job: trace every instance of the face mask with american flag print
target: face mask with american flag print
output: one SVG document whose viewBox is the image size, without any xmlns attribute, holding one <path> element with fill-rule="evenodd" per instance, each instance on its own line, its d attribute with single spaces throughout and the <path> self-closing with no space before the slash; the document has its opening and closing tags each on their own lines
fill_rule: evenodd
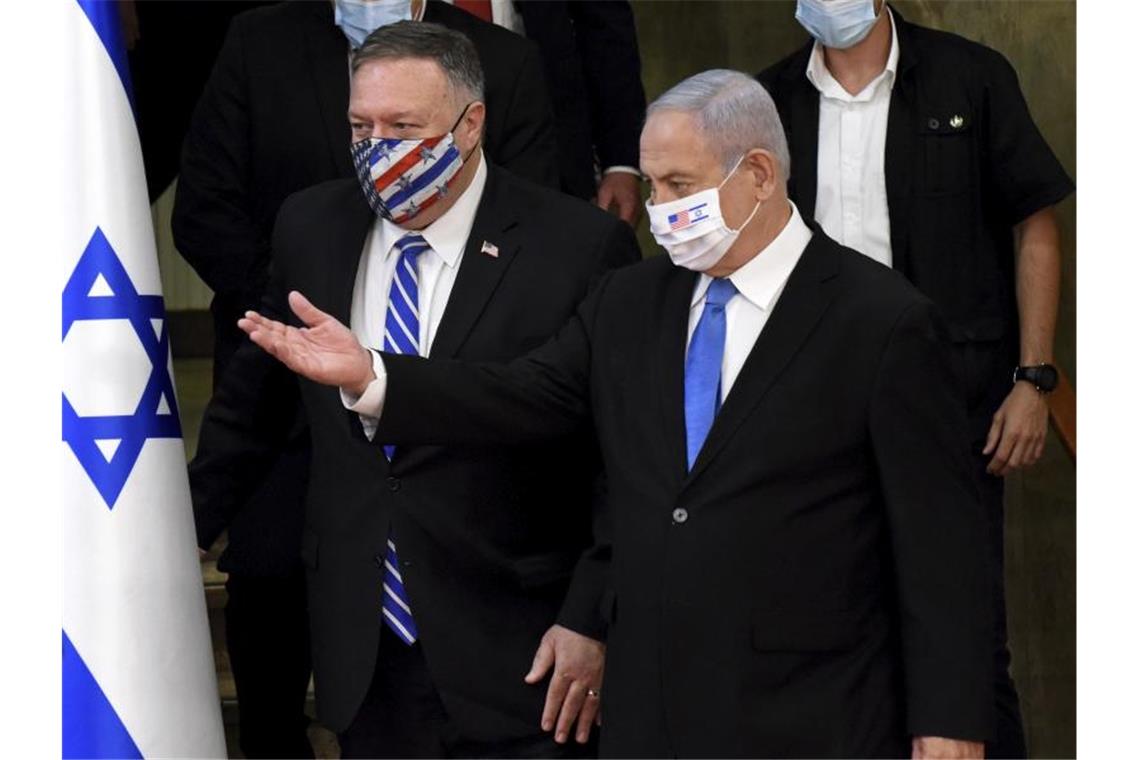
<svg viewBox="0 0 1140 760">
<path fill-rule="evenodd" d="M 367 201 L 376 214 L 398 225 L 406 223 L 442 199 L 446 197 L 464 162 L 452 132 L 467 111 L 469 103 L 449 132 L 436 137 L 408 139 L 392 138 L 367 138 L 352 145 L 353 164 Z"/>
</svg>

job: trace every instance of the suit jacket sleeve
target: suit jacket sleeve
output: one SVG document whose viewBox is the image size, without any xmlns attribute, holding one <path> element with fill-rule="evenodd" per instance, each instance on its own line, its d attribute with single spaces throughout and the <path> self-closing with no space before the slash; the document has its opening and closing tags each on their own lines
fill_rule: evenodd
<svg viewBox="0 0 1140 760">
<path fill-rule="evenodd" d="M 559 624 L 578 633 L 600 641 L 605 641 L 608 623 L 602 609 L 602 599 L 607 588 L 611 587 L 610 570 L 612 554 L 612 537 L 611 516 L 607 499 L 606 478 L 603 471 L 594 483 L 593 518 L 593 545 L 583 553 L 576 566 L 557 620 Z"/>
<path fill-rule="evenodd" d="M 300 403 L 298 379 L 285 366 L 248 340 L 235 354 L 216 388 L 204 414 L 196 454 L 189 467 L 190 483 L 198 545 L 207 550 L 265 480 L 287 442 Z M 262 300 L 261 313 L 276 319 L 289 322 L 290 311 L 279 279 L 275 274 Z"/>
<path fill-rule="evenodd" d="M 641 79 L 641 67 L 635 22 L 629 2 L 584 0 L 580 2 L 567 2 L 566 6 L 573 19 L 575 33 L 590 102 L 592 137 L 602 169 L 617 165 L 637 167 L 639 163 L 639 137 L 646 110 L 646 99 Z"/>
<path fill-rule="evenodd" d="M 914 303 L 898 319 L 881 358 L 870 413 L 870 434 L 886 506 L 894 558 L 908 722 L 911 735 L 981 740 L 987 737 L 992 706 L 992 608 L 989 587 L 987 527 L 971 465 L 964 404 L 955 385 L 943 328 L 928 301 Z"/>
<path fill-rule="evenodd" d="M 555 336 L 534 351 L 507 364 L 431 360 L 409 355 L 382 354 L 386 373 L 386 394 L 374 441 L 397 445 L 424 444 L 454 445 L 475 444 L 501 444 L 518 445 L 574 434 L 588 421 L 591 360 L 591 336 L 597 312 L 608 281 L 608 276 L 598 285 Z"/>
<path fill-rule="evenodd" d="M 987 50 L 986 101 L 986 149 L 989 159 L 987 171 L 995 188 L 1001 211 L 1010 225 L 1017 224 L 1041 209 L 1058 203 L 1074 190 L 1075 186 L 1033 121 L 1013 67 L 1006 58 L 996 51 Z"/>
<path fill-rule="evenodd" d="M 215 293 L 259 297 L 265 276 L 251 278 L 256 262 L 266 260 L 270 243 L 255 221 L 248 192 L 250 168 L 249 118 L 247 84 L 242 44 L 243 22 L 238 18 L 231 25 L 210 78 L 196 107 L 183 145 L 182 160 L 172 217 L 172 231 L 177 249 Z"/>
<path fill-rule="evenodd" d="M 488 145 L 488 150 L 494 161 L 512 173 L 556 190 L 559 186 L 558 154 L 553 113 L 538 52 L 533 43 L 526 41 L 523 47 L 525 52 L 518 64 L 517 73 L 509 94 L 509 101 L 494 145 Z"/>
<path fill-rule="evenodd" d="M 603 468 L 595 479 L 592 507 L 593 515 L 593 545 L 583 553 L 576 566 L 557 621 L 560 625 L 597 640 L 605 640 L 607 625 L 602 608 L 602 598 L 610 584 L 610 564 L 612 552 L 611 521 L 607 497 L 607 479 Z M 640 252 L 631 229 L 627 224 L 613 221 L 607 241 L 603 247 L 596 276 L 600 279 L 609 271 L 640 259 Z"/>
</svg>

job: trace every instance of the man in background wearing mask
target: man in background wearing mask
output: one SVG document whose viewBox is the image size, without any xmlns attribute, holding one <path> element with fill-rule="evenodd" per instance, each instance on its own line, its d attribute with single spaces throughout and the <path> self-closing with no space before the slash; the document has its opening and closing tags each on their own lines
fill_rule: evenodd
<svg viewBox="0 0 1140 760">
<path fill-rule="evenodd" d="M 243 310 L 257 306 L 267 278 L 272 225 L 286 196 L 325 180 L 354 177 L 348 146 L 349 55 L 374 28 L 413 16 L 445 25 L 470 37 L 479 55 L 486 78 L 486 128 L 483 146 L 491 160 L 518 175 L 557 188 L 558 168 L 553 122 L 537 49 L 522 38 L 443 3 L 416 1 L 357 2 L 320 0 L 316 2 L 290 2 L 241 14 L 234 20 L 186 136 L 172 222 L 175 246 L 213 291 L 215 386 L 243 338 L 235 325 Z M 308 755 L 304 706 L 311 672 L 302 567 L 299 555 L 309 453 L 307 428 L 300 408 L 278 410 L 275 415 L 293 423 L 282 432 L 274 463 L 257 490 L 235 512 L 219 513 L 211 503 L 198 503 L 195 516 L 202 545 L 228 527 L 228 544 L 217 565 L 228 574 L 226 618 L 227 647 L 239 701 L 241 748 L 249 758 Z"/>
<path fill-rule="evenodd" d="M 592 542 L 591 502 L 598 457 L 585 431 L 535 447 L 380 446 L 371 424 L 346 411 L 337 391 L 303 382 L 249 343 L 235 355 L 206 412 L 190 480 L 195 502 L 222 516 L 238 509 L 272 464 L 289 413 L 303 403 L 312 439 L 311 475 L 301 553 L 307 572 L 318 717 L 339 735 L 344 757 L 525 757 L 586 755 L 601 684 L 604 626 L 598 611 L 607 558 L 582 555 Z M 480 145 L 485 115 L 482 74 L 474 47 L 463 35 L 433 24 L 402 22 L 376 30 L 355 53 L 348 113 L 356 178 L 322 183 L 287 200 L 275 225 L 272 298 L 284 287 L 310 290 L 369 342 L 409 354 L 505 360 L 542 343 L 572 311 L 594 276 L 640 257 L 630 228 L 600 209 L 515 177 L 484 160 Z M 203 548 L 217 535 L 199 533 Z"/>
<path fill-rule="evenodd" d="M 898 274 L 838 244 L 804 221 L 786 195 L 787 145 L 773 101 L 753 77 L 718 69 L 685 80 L 652 103 L 641 139 L 640 167 L 651 183 L 650 228 L 669 255 L 615 271 L 599 284 L 553 341 L 511 364 L 474 364 L 369 352 L 340 322 L 324 293 L 289 293 L 289 304 L 307 331 L 251 313 L 239 324 L 256 343 L 311 380 L 336 387 L 378 426 L 374 441 L 400 445 L 421 441 L 531 445 L 593 422 L 606 468 L 613 540 L 601 754 L 626 757 L 980 757 L 991 710 L 991 631 L 985 524 L 969 464 L 965 416 L 935 308 Z M 274 290 L 273 304 L 283 309 L 286 292 Z"/>
<path fill-rule="evenodd" d="M 993 757 L 1026 757 L 1026 747 L 1017 693 L 1010 672 L 1005 610 L 1003 475 L 1036 462 L 1043 450 L 1048 420 L 1046 396 L 1057 380 L 1051 364 L 1060 285 L 1059 236 L 1053 207 L 1074 189 L 1071 181 L 1034 125 L 1010 64 L 998 52 L 953 35 L 912 25 L 881 0 L 799 0 L 796 17 L 815 39 L 759 76 L 778 105 L 788 135 L 794 169 L 790 197 L 834 239 L 900 271 L 934 302 L 948 322 L 957 371 L 968 406 L 972 457 L 989 521 L 995 624 L 995 719 L 986 755 Z"/>
</svg>

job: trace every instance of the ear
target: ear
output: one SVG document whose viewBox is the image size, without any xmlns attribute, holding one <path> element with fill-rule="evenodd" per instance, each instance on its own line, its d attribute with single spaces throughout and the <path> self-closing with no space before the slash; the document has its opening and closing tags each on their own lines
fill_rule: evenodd
<svg viewBox="0 0 1140 760">
<path fill-rule="evenodd" d="M 461 149 L 465 153 L 472 150 L 482 136 L 486 115 L 486 105 L 480 101 L 474 101 L 468 107 L 459 124 L 455 129 L 456 137 Z"/>
<path fill-rule="evenodd" d="M 779 183 L 779 166 L 774 154 L 765 149 L 756 148 L 749 151 L 744 159 L 742 168 L 747 169 L 753 178 L 753 186 L 755 201 L 766 201 L 773 195 Z"/>
</svg>

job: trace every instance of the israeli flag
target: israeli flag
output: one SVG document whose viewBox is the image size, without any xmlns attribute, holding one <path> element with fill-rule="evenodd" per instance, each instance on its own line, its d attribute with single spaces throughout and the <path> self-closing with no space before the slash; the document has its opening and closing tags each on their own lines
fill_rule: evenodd
<svg viewBox="0 0 1140 760">
<path fill-rule="evenodd" d="M 63 365 L 61 467 L 63 551 L 62 666 L 63 757 L 224 757 L 225 747 L 173 380 L 169 343 L 150 211 L 117 4 L 100 0 L 53 0 L 59 20 L 50 54 L 69 56 L 68 78 L 53 95 L 69 132 L 57 151 L 58 218 L 64 237 L 60 275 Z"/>
</svg>

